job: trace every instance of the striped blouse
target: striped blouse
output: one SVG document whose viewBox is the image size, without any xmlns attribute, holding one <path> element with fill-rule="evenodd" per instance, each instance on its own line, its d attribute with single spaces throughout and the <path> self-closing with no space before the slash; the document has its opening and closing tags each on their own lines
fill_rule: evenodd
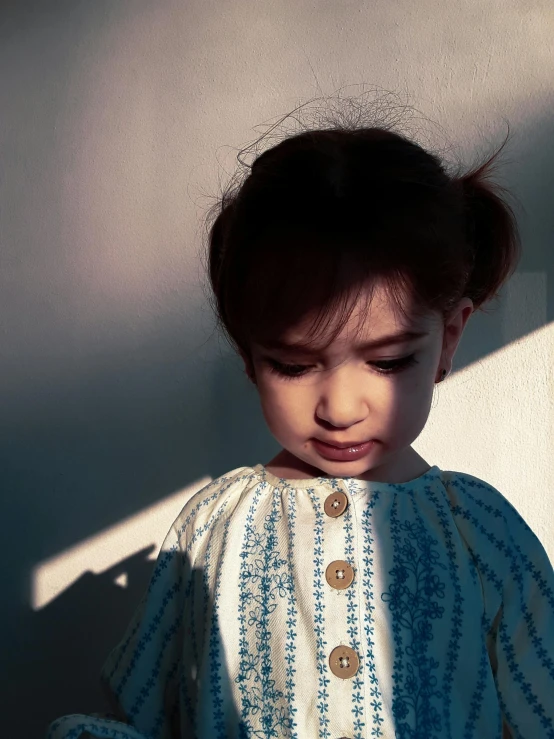
<svg viewBox="0 0 554 739">
<path fill-rule="evenodd" d="M 74 739 L 87 730 L 91 736 L 118 739 L 368 739 L 373 737 L 409 739 L 501 739 L 503 723 L 521 739 L 554 739 L 554 573 L 543 546 L 521 516 L 499 491 L 472 475 L 432 468 L 416 479 L 402 484 L 362 481 L 351 477 L 280 480 L 260 464 L 236 469 L 209 483 L 188 501 L 166 537 L 147 590 L 124 637 L 108 658 L 101 677 L 120 710 L 121 721 L 77 715 L 65 716 L 50 725 L 48 739 Z"/>
</svg>

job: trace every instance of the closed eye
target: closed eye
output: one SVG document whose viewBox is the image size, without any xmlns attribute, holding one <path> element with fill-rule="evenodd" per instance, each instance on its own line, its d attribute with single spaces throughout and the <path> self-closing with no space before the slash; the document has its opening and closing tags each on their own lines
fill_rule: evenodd
<svg viewBox="0 0 554 739">
<path fill-rule="evenodd" d="M 396 372 L 418 364 L 417 360 L 415 360 L 415 354 L 412 354 L 405 357 L 388 360 L 382 360 L 368 363 L 379 371 L 386 374 Z"/>
<path fill-rule="evenodd" d="M 400 372 L 413 366 L 418 363 L 415 357 L 415 353 L 404 357 L 387 360 L 379 360 L 366 363 L 380 374 L 392 374 Z M 285 379 L 294 379 L 302 377 L 307 374 L 314 365 L 287 364 L 281 363 L 269 358 L 264 358 L 271 372 L 276 374 Z"/>
</svg>

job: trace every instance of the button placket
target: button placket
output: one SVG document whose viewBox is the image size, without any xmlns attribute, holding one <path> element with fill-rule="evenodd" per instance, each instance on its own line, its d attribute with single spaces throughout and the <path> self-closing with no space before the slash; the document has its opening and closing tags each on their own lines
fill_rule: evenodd
<svg viewBox="0 0 554 739">
<path fill-rule="evenodd" d="M 358 671 L 360 666 L 360 658 L 356 651 L 347 645 L 339 644 L 329 653 L 328 662 L 330 669 L 334 676 L 342 680 L 352 679 Z M 354 567 L 344 559 L 338 559 L 330 562 L 327 566 L 325 574 L 326 580 L 329 586 L 339 592 L 345 590 L 351 586 L 355 576 Z M 329 518 L 338 519 L 345 513 L 350 503 L 348 495 L 342 491 L 333 491 L 324 501 L 324 511 Z M 331 530 L 335 527 L 331 523 Z M 346 622 L 343 628 L 346 629 Z"/>
</svg>

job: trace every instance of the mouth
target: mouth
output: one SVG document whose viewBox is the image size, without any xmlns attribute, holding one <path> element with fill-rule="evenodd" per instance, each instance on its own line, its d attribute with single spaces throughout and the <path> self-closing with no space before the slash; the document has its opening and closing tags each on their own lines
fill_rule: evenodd
<svg viewBox="0 0 554 739">
<path fill-rule="evenodd" d="M 342 442 L 339 447 L 338 443 L 333 444 L 314 438 L 313 444 L 318 454 L 329 461 L 340 462 L 358 461 L 367 455 L 371 453 L 375 445 L 375 440 L 371 440 L 363 442 Z"/>
<path fill-rule="evenodd" d="M 354 442 L 342 442 L 344 443 L 326 441 L 318 439 L 314 439 L 319 442 L 335 448 L 340 449 L 358 448 L 366 444 L 370 443 L 371 440 L 360 441 Z"/>
</svg>

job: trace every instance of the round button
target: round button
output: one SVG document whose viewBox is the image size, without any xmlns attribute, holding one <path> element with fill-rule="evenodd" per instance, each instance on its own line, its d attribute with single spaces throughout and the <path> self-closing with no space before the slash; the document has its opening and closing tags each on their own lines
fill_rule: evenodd
<svg viewBox="0 0 554 739">
<path fill-rule="evenodd" d="M 326 579 L 329 585 L 334 588 L 340 590 L 348 588 L 354 579 L 354 571 L 352 567 L 347 561 L 337 560 L 329 564 L 326 570 Z"/>
<path fill-rule="evenodd" d="M 353 677 L 357 672 L 359 668 L 359 658 L 356 652 L 349 647 L 342 645 L 333 649 L 329 657 L 329 665 L 334 675 L 342 679 L 347 679 Z"/>
<path fill-rule="evenodd" d="M 327 497 L 324 503 L 324 509 L 326 514 L 330 517 L 334 518 L 343 514 L 348 505 L 348 501 L 347 497 L 343 492 L 337 491 Z"/>
</svg>

